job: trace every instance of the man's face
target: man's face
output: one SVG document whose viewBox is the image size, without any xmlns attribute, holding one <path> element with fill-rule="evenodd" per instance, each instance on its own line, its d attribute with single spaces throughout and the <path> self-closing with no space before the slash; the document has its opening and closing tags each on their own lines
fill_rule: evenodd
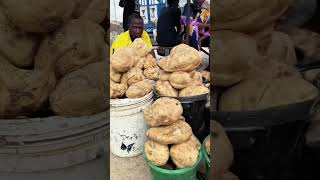
<svg viewBox="0 0 320 180">
<path fill-rule="evenodd" d="M 129 26 L 129 30 L 130 36 L 132 39 L 132 41 L 137 38 L 141 38 L 143 31 L 143 21 L 139 19 L 132 19 L 131 25 Z"/>
</svg>

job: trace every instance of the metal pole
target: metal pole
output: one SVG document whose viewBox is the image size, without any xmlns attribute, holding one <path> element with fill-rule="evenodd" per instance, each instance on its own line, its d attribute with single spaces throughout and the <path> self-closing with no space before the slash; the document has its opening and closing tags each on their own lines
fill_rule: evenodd
<svg viewBox="0 0 320 180">
<path fill-rule="evenodd" d="M 191 12 L 190 4 L 190 0 L 187 0 L 187 6 L 186 21 L 186 44 L 190 45 L 189 44 L 189 33 L 190 19 L 190 13 L 191 15 L 190 10 Z"/>
</svg>

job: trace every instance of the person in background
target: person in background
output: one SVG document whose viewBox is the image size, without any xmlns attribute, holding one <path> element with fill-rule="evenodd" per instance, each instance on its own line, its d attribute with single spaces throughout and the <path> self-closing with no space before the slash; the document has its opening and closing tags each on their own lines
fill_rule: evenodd
<svg viewBox="0 0 320 180">
<path fill-rule="evenodd" d="M 119 6 L 124 8 L 123 11 L 123 27 L 124 31 L 127 31 L 129 27 L 128 20 L 130 15 L 134 14 L 135 13 L 139 13 L 139 9 L 135 1 L 136 0 L 120 0 L 119 5 Z"/>
<path fill-rule="evenodd" d="M 199 50 L 200 46 L 204 46 L 209 47 L 210 41 L 210 35 L 209 31 L 210 23 L 210 2 L 207 0 L 194 0 L 194 1 L 190 6 L 190 12 L 189 41 L 189 45 Z M 182 17 L 183 21 L 184 32 L 182 33 L 185 37 L 186 30 L 185 32 L 186 24 L 187 5 L 185 5 L 183 15 Z"/>
<path fill-rule="evenodd" d="M 210 43 L 210 34 L 209 30 L 210 26 L 210 2 L 209 0 L 205 0 L 202 5 L 201 9 L 201 13 L 198 13 L 195 18 L 196 24 L 198 26 L 199 30 L 199 42 L 202 47 L 209 47 Z"/>
<path fill-rule="evenodd" d="M 190 17 L 189 26 L 189 38 L 188 45 L 198 50 L 200 50 L 199 39 L 199 29 L 192 17 Z M 186 40 L 187 33 L 186 30 L 187 19 L 186 16 L 182 16 L 182 32 L 179 36 L 182 42 L 187 43 Z"/>
<path fill-rule="evenodd" d="M 131 45 L 133 41 L 137 38 L 142 38 L 143 41 L 147 44 L 150 49 L 152 49 L 152 45 L 148 33 L 143 29 L 144 27 L 143 19 L 139 14 L 135 13 L 128 18 L 129 27 L 128 28 L 129 30 L 124 32 L 117 37 L 112 44 L 111 48 L 110 49 L 110 55 L 112 55 L 115 51 L 117 49 L 123 48 L 123 47 Z M 154 56 L 152 57 L 155 57 L 155 55 L 153 51 L 152 50 L 150 54 Z"/>
<path fill-rule="evenodd" d="M 201 8 L 204 1 L 205 0 L 193 0 L 193 1 L 190 5 L 190 10 L 191 10 L 190 15 L 194 20 L 198 13 L 202 14 L 201 13 Z M 187 3 L 184 7 L 183 14 L 183 16 L 186 16 L 187 14 Z"/>
<path fill-rule="evenodd" d="M 168 3 L 168 7 L 162 8 L 160 14 L 159 19 L 157 25 L 157 42 L 160 47 L 173 47 L 179 44 L 178 37 L 180 33 L 181 29 L 181 11 L 179 8 L 179 0 L 168 0 L 167 3 Z M 165 54 L 160 50 L 157 52 L 161 55 Z"/>
</svg>

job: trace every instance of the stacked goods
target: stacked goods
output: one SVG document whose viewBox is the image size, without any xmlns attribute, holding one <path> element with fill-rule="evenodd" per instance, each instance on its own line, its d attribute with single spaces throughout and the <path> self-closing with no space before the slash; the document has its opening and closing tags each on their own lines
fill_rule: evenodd
<svg viewBox="0 0 320 180">
<path fill-rule="evenodd" d="M 148 108 L 144 112 L 144 116 L 147 123 L 151 128 L 147 132 L 147 136 L 149 139 L 145 144 L 145 154 L 147 159 L 153 164 L 162 168 L 169 169 L 180 169 L 188 167 L 192 167 L 197 162 L 198 156 L 200 152 L 201 145 L 198 139 L 193 135 L 192 130 L 188 123 L 185 122 L 182 116 L 183 112 L 183 108 L 178 100 L 164 97 L 158 99 Z"/>
<path fill-rule="evenodd" d="M 181 44 L 176 46 L 171 50 L 170 55 L 161 59 L 158 63 L 159 67 L 161 68 L 159 74 L 159 79 L 156 84 L 155 89 L 159 96 L 182 97 L 186 97 L 200 95 L 209 93 L 209 89 L 205 86 L 204 82 L 210 82 L 210 73 L 204 70 L 200 72 L 196 70 L 202 62 L 203 58 L 200 52 L 193 48 L 185 44 Z"/>
<path fill-rule="evenodd" d="M 0 99 L 0 118 L 11 118 L 31 116 L 37 116 L 37 112 L 47 112 L 48 115 L 52 114 L 66 116 L 78 116 L 95 114 L 104 111 L 104 101 L 101 105 L 97 99 L 105 99 L 106 97 L 105 69 L 106 65 L 103 61 L 107 61 L 107 45 L 104 39 L 106 35 L 105 31 L 99 24 L 105 19 L 107 11 L 107 2 L 103 0 L 92 0 L 82 1 L 76 0 L 64 1 L 42 0 L 44 1 L 27 0 L 23 1 L 9 0 L 0 0 L 0 79 L 2 83 Z"/>
<path fill-rule="evenodd" d="M 157 80 L 159 75 L 159 71 L 156 60 L 148 53 L 151 51 L 141 38 L 137 38 L 130 46 L 119 49 L 111 56 L 110 75 L 110 96 L 112 99 L 119 98 L 139 98 L 144 96 L 150 93 L 153 89 L 152 84 L 149 80 Z"/>
<path fill-rule="evenodd" d="M 219 104 L 217 108 L 222 111 L 231 111 L 258 110 L 311 100 L 313 100 L 318 94 L 310 83 L 302 79 L 301 73 L 293 66 L 297 64 L 297 56 L 294 49 L 294 44 L 301 39 L 293 39 L 285 33 L 274 30 L 274 25 L 278 19 L 282 16 L 290 4 L 288 0 L 284 0 L 278 1 L 274 0 L 268 1 L 264 0 L 240 2 L 236 2 L 228 0 L 221 2 L 214 2 L 213 11 L 216 18 L 215 29 L 213 34 L 215 34 L 214 53 L 211 54 L 213 60 L 214 81 L 214 87 L 219 88 L 223 87 L 222 96 L 219 100 Z M 238 99 L 229 99 L 231 96 Z M 275 97 L 272 93 L 280 95 Z M 284 84 L 289 85 L 284 88 Z M 300 89 L 301 84 L 304 88 Z M 299 89 L 299 91 L 294 90 Z"/>
</svg>

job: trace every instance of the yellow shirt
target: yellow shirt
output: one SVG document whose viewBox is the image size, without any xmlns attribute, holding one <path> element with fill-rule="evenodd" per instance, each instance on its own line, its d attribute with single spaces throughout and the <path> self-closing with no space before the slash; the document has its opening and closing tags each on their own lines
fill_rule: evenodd
<svg viewBox="0 0 320 180">
<path fill-rule="evenodd" d="M 116 49 L 119 49 L 123 47 L 128 46 L 132 44 L 132 41 L 130 36 L 129 31 L 127 31 L 121 34 L 116 38 L 112 44 L 112 45 L 110 49 L 110 55 L 112 55 Z M 150 49 L 152 49 L 152 45 L 148 33 L 145 31 L 144 30 L 141 37 L 143 41 L 147 44 Z"/>
</svg>

